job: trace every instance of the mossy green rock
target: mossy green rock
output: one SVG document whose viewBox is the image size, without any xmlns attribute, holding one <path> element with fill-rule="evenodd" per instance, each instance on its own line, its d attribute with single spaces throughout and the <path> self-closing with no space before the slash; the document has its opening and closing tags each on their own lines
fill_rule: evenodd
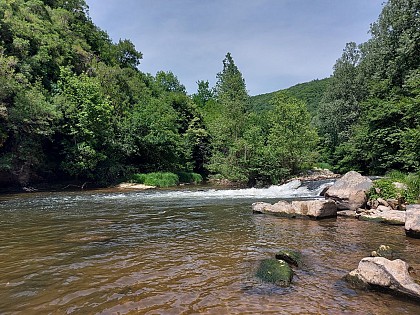
<svg viewBox="0 0 420 315">
<path fill-rule="evenodd" d="M 293 271 L 287 262 L 283 260 L 271 259 L 266 259 L 261 262 L 257 271 L 256 276 L 265 282 L 271 283 L 275 284 L 279 286 L 285 287 L 289 286 L 292 280 L 293 276 Z"/>
<path fill-rule="evenodd" d="M 277 259 L 286 261 L 288 263 L 297 267 L 300 267 L 302 264 L 302 256 L 300 252 L 292 250 L 284 249 L 283 249 L 276 253 L 275 258 Z"/>
</svg>

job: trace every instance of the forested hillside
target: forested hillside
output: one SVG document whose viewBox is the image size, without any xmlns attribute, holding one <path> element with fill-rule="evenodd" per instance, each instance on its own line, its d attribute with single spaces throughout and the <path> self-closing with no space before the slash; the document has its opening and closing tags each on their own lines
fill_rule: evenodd
<svg viewBox="0 0 420 315">
<path fill-rule="evenodd" d="M 420 4 L 420 0 L 390 0 L 385 5 L 377 21 L 370 27 L 371 39 L 359 45 L 349 42 L 334 66 L 334 72 L 326 92 L 319 106 L 317 121 L 317 127 L 321 140 L 322 157 L 338 170 L 343 172 L 350 169 L 358 170 L 368 174 L 381 174 L 392 169 L 412 172 L 420 170 Z"/>
<path fill-rule="evenodd" d="M 294 97 L 303 101 L 307 104 L 308 111 L 310 112 L 311 116 L 315 116 L 317 112 L 319 104 L 321 101 L 325 91 L 326 91 L 330 78 L 325 78 L 320 80 L 317 79 L 309 82 L 297 84 L 291 87 L 286 89 L 264 94 L 253 96 L 250 98 L 251 102 L 251 108 L 256 111 L 266 110 L 270 108 L 270 102 L 275 95 L 279 92 L 284 92 Z"/>
<path fill-rule="evenodd" d="M 141 71 L 142 53 L 127 39 L 113 43 L 106 32 L 95 26 L 89 16 L 87 4 L 82 0 L 1 0 L 0 5 L 0 186 L 18 185 L 22 187 L 40 182 L 76 180 L 105 185 L 129 178 L 135 173 L 168 172 L 197 172 L 203 175 L 232 180 L 254 185 L 260 183 L 277 183 L 319 162 L 327 162 L 340 171 L 354 169 L 371 174 L 379 174 L 392 169 L 417 172 L 420 167 L 419 87 L 420 83 L 420 35 L 419 0 L 391 0 L 386 4 L 380 17 L 371 27 L 372 39 L 362 44 L 349 43 L 335 65 L 332 77 L 298 85 L 284 91 L 249 98 L 245 81 L 231 54 L 227 53 L 218 73 L 216 87 L 210 87 L 208 81 L 199 81 L 197 93 L 189 95 L 174 73 L 161 71 L 153 75 Z"/>
<path fill-rule="evenodd" d="M 193 101 L 187 95 L 184 87 L 173 73 L 160 72 L 153 76 L 137 70 L 142 56 L 129 40 L 121 40 L 117 43 L 112 43 L 107 34 L 94 25 L 88 15 L 88 8 L 83 0 L 64 1 L 16 0 L 2 0 L 0 4 L 0 161 L 1 181 L 6 184 L 17 183 L 24 186 L 37 181 L 72 179 L 88 180 L 98 183 L 109 183 L 137 171 L 147 172 L 152 170 L 201 169 L 203 160 L 201 146 L 208 137 Z"/>
</svg>

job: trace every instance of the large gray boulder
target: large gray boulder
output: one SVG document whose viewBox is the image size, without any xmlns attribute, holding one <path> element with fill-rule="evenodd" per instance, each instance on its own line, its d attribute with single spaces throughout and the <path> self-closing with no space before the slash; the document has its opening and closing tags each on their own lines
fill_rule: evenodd
<svg viewBox="0 0 420 315">
<path fill-rule="evenodd" d="M 406 211 L 405 231 L 407 236 L 415 238 L 420 238 L 420 204 L 414 204 L 412 205 L 408 205 Z"/>
<path fill-rule="evenodd" d="M 346 276 L 346 280 L 354 287 L 363 288 L 369 288 L 373 289 L 378 288 L 388 290 L 394 293 L 406 296 L 415 299 L 420 300 L 420 285 L 414 282 L 409 273 L 409 265 L 401 259 L 392 260 L 382 257 L 366 257 L 361 260 L 358 266 L 358 268 L 352 271 Z"/>
<path fill-rule="evenodd" d="M 319 219 L 333 217 L 337 217 L 337 207 L 334 201 L 330 200 L 307 200 L 305 201 L 294 201 L 291 203 L 284 201 L 280 201 L 274 204 L 259 202 L 252 204 L 252 208 L 254 213 L 272 214 L 274 215 L 288 217 L 306 217 L 314 219 Z"/>
<path fill-rule="evenodd" d="M 337 203 L 338 210 L 355 210 L 362 207 L 366 204 L 367 199 L 366 192 L 371 188 L 373 184 L 372 180 L 367 177 L 363 176 L 359 173 L 354 171 L 350 171 L 343 176 L 334 183 L 325 193 L 325 197 L 332 199 Z"/>
</svg>

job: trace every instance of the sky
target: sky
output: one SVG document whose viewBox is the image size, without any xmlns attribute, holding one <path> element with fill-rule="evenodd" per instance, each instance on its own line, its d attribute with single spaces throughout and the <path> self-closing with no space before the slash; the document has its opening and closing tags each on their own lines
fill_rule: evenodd
<svg viewBox="0 0 420 315">
<path fill-rule="evenodd" d="M 347 42 L 363 43 L 370 38 L 369 30 L 370 24 L 376 21 L 382 9 L 384 0 L 87 0 L 90 16 L 95 24 L 107 33 L 115 43 L 120 39 L 129 39 L 143 55 L 139 68 L 142 72 L 154 74 L 159 71 L 172 71 L 190 94 L 197 92 L 197 80 L 209 81 L 211 86 L 215 85 L 217 73 L 222 71 L 224 58 L 227 52 L 231 53 L 235 63 L 244 77 L 249 95 L 255 95 L 272 92 L 305 82 L 331 76 L 336 60 L 340 57 Z"/>
</svg>

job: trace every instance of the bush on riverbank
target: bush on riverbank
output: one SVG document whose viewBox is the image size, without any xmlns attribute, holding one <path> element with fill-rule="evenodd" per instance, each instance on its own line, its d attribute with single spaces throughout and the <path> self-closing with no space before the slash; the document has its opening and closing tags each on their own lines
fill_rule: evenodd
<svg viewBox="0 0 420 315">
<path fill-rule="evenodd" d="M 134 174 L 132 177 L 132 181 L 136 183 L 150 186 L 163 187 L 169 187 L 178 185 L 180 183 L 189 183 L 198 184 L 203 180 L 201 175 L 196 173 L 190 172 L 180 172 L 176 174 L 169 172 L 152 172 L 154 173 L 140 174 Z"/>
<path fill-rule="evenodd" d="M 368 194 L 371 200 L 379 198 L 388 199 L 396 199 L 403 198 L 405 202 L 411 203 L 415 203 L 420 202 L 420 172 L 414 173 L 410 173 L 406 174 L 399 171 L 393 171 L 388 173 L 387 173 L 385 177 L 381 179 L 375 181 L 373 186 Z M 394 183 L 400 183 L 401 185 L 396 184 Z"/>
<path fill-rule="evenodd" d="M 202 182 L 203 180 L 202 176 L 200 174 L 192 172 L 178 172 L 177 174 L 179 178 L 179 182 L 184 183 L 198 184 Z"/>
</svg>

